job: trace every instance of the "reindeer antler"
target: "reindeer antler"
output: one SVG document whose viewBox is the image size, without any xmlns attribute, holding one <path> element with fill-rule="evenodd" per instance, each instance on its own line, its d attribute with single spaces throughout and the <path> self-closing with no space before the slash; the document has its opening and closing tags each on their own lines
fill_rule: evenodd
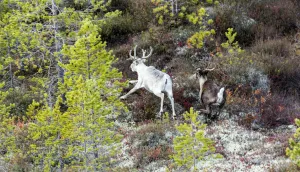
<svg viewBox="0 0 300 172">
<path fill-rule="evenodd" d="M 147 50 L 142 49 L 143 54 L 142 58 L 145 59 L 151 56 L 153 51 L 153 49 L 150 45 L 150 53 L 146 56 L 145 57 L 146 51 Z"/>
<path fill-rule="evenodd" d="M 211 68 L 207 68 L 210 67 L 212 63 L 208 62 L 207 63 L 203 62 L 201 63 L 205 66 L 201 67 L 199 67 L 195 70 L 200 71 L 200 70 L 203 71 L 208 71 L 206 72 L 213 71 L 215 69 L 216 65 L 213 65 L 215 66 Z"/>
<path fill-rule="evenodd" d="M 126 60 L 134 60 L 138 57 L 136 57 L 136 52 L 137 44 L 134 48 L 134 56 L 132 56 L 132 49 L 130 50 L 129 55 L 130 58 Z"/>
<path fill-rule="evenodd" d="M 213 68 L 207 68 L 209 65 L 210 67 L 211 62 L 210 64 L 209 62 L 205 69 L 203 70 L 206 71 L 213 71 L 215 69 L 216 65 L 215 64 Z"/>
</svg>

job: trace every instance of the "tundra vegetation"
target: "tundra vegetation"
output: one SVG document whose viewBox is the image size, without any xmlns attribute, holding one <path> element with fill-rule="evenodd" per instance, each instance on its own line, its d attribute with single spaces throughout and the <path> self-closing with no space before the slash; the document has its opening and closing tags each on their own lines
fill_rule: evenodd
<svg viewBox="0 0 300 172">
<path fill-rule="evenodd" d="M 296 0 L 108 0 L 1 0 L 0 6 L 0 171 L 153 171 L 157 170 L 170 171 L 219 171 L 231 169 L 231 171 L 296 171 L 300 169 L 299 160 L 300 74 L 300 3 Z M 138 80 L 138 75 L 131 70 L 128 52 L 137 45 L 137 57 L 142 57 L 141 51 L 153 47 L 153 52 L 145 65 L 152 66 L 171 78 L 174 104 L 167 99 L 161 99 L 146 90 L 140 89 L 123 100 L 119 99 L 133 88 L 128 80 Z M 226 101 L 216 120 L 206 125 L 204 114 L 195 112 L 205 109 L 205 105 L 199 98 L 199 81 L 189 77 L 197 72 L 197 68 L 204 68 L 208 62 L 216 67 L 206 75 L 208 79 L 222 86 L 226 95 Z M 155 119 L 159 108 L 163 117 L 159 120 Z M 171 119 L 176 112 L 177 120 Z M 215 113 L 213 106 L 210 110 Z"/>
</svg>

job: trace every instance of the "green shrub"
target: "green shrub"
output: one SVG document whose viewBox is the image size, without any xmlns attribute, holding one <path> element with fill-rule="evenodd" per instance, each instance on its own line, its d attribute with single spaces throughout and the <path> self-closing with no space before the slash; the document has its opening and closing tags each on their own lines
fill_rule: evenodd
<svg viewBox="0 0 300 172">
<path fill-rule="evenodd" d="M 177 26 L 183 23 L 188 21 L 194 24 L 199 23 L 197 22 L 202 22 L 203 17 L 207 16 L 206 15 L 204 8 L 201 9 L 200 7 L 204 7 L 206 5 L 212 5 L 213 3 L 218 4 L 218 1 L 212 0 L 201 1 L 189 0 L 168 1 L 158 0 L 151 0 L 154 6 L 153 11 L 156 17 L 158 25 L 164 25 L 168 27 L 173 26 Z M 201 14 L 199 15 L 198 11 L 199 12 L 200 10 Z"/>
<path fill-rule="evenodd" d="M 297 126 L 298 127 L 294 135 L 294 138 L 290 138 L 289 141 L 289 146 L 286 150 L 286 153 L 288 157 L 296 163 L 299 168 L 300 166 L 300 151 L 299 153 L 300 145 L 300 121 L 299 119 L 295 119 L 295 123 Z"/>
<path fill-rule="evenodd" d="M 149 24 L 153 17 L 152 12 L 151 6 L 151 2 L 147 0 L 141 0 L 137 1 L 133 0 L 129 0 L 123 1 L 115 0 L 113 1 L 112 2 L 112 9 L 118 9 L 122 11 L 122 15 L 118 17 L 113 18 L 107 21 L 105 25 L 103 25 L 101 33 L 102 37 L 102 39 L 110 43 L 118 44 L 119 43 L 124 43 L 130 35 L 147 29 Z"/>
<path fill-rule="evenodd" d="M 217 32 L 217 36 L 220 41 L 223 42 L 226 38 L 224 34 L 227 30 L 227 28 L 234 28 L 234 30 L 238 32 L 236 39 L 240 44 L 244 46 L 248 46 L 252 44 L 254 42 L 255 38 L 255 33 L 254 29 L 256 24 L 255 20 L 254 20 L 248 16 L 247 12 L 249 7 L 253 0 L 240 0 L 242 1 L 234 0 L 222 0 L 224 1 L 220 1 L 220 5 L 216 7 L 216 11 L 215 22 L 214 24 Z"/>
<path fill-rule="evenodd" d="M 134 21 L 133 16 L 131 16 L 127 14 L 120 16 L 107 21 L 107 23 L 102 27 L 101 34 L 103 40 L 110 42 L 114 42 L 121 43 L 125 41 L 128 35 L 134 33 L 136 28 L 134 26 Z"/>
</svg>

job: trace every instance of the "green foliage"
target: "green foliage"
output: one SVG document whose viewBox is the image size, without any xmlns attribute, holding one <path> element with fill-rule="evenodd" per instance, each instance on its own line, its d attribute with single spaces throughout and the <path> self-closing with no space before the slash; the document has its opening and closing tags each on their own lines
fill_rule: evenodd
<svg viewBox="0 0 300 172">
<path fill-rule="evenodd" d="M 298 167 L 300 167 L 300 121 L 299 119 L 295 119 L 295 123 L 297 126 L 298 127 L 294 135 L 294 138 L 290 138 L 289 141 L 289 146 L 291 147 L 286 148 L 286 155 L 297 164 Z"/>
<path fill-rule="evenodd" d="M 113 161 L 111 158 L 116 152 L 116 148 L 121 137 L 118 133 L 113 130 L 114 124 L 110 119 L 120 113 L 120 111 L 125 109 L 124 105 L 120 102 L 118 98 L 123 84 L 119 83 L 116 79 L 121 77 L 121 74 L 115 69 L 110 66 L 115 60 L 111 53 L 105 50 L 105 45 L 98 36 L 98 27 L 89 20 L 84 20 L 81 28 L 78 33 L 78 39 L 73 46 L 64 46 L 62 53 L 69 58 L 69 63 L 59 65 L 66 70 L 64 79 L 64 83 L 60 83 L 59 90 L 60 94 L 65 94 L 66 99 L 64 102 L 61 96 L 58 97 L 54 107 L 44 106 L 37 111 L 34 109 L 40 105 L 34 102 L 29 108 L 27 112 L 28 116 L 34 116 L 34 122 L 29 123 L 29 138 L 34 141 L 30 146 L 30 155 L 34 160 L 36 165 L 42 164 L 41 169 L 48 171 L 57 168 L 64 169 L 65 165 L 70 169 L 85 170 L 90 171 L 107 170 Z M 60 111 L 63 103 L 69 106 L 65 112 Z"/>
<path fill-rule="evenodd" d="M 169 25 L 178 25 L 183 21 L 187 20 L 192 23 L 195 24 L 202 21 L 203 17 L 207 15 L 204 8 L 200 8 L 202 6 L 206 4 L 210 4 L 209 5 L 213 4 L 213 2 L 213 0 L 206 0 L 206 3 L 196 0 L 175 0 L 177 1 L 171 0 L 167 1 L 161 0 L 152 0 L 150 1 L 154 4 L 155 8 L 153 8 L 153 12 L 156 16 L 157 21 L 159 25 L 164 25 L 162 24 Z M 218 5 L 218 1 L 216 1 L 214 3 Z M 198 8 L 200 9 L 196 12 L 196 9 Z"/>
<path fill-rule="evenodd" d="M 190 112 L 187 112 L 183 114 L 186 123 L 181 124 L 175 127 L 180 133 L 180 135 L 174 138 L 174 149 L 175 153 L 172 157 L 177 165 L 181 167 L 184 167 L 189 170 L 192 166 L 195 171 L 196 169 L 196 165 L 197 161 L 202 160 L 208 152 L 211 153 L 215 152 L 215 149 L 213 145 L 213 141 L 210 139 L 205 137 L 205 132 L 206 124 L 203 124 L 199 121 L 197 121 L 197 116 L 198 116 L 197 112 L 194 112 L 193 108 L 190 108 Z M 220 155 L 216 156 L 220 158 Z"/>
<path fill-rule="evenodd" d="M 97 171 L 106 170 L 113 161 L 112 157 L 116 152 L 116 148 L 121 137 L 115 130 L 113 120 L 120 112 L 126 109 L 118 98 L 123 84 L 118 81 L 121 76 L 117 69 L 110 67 L 116 60 L 111 52 L 106 51 L 106 45 L 99 36 L 100 28 L 105 25 L 106 21 L 119 15 L 119 11 L 106 11 L 111 1 L 76 1 L 67 4 L 60 0 L 48 1 L 16 1 L 0 1 L 0 7 L 7 5 L 13 7 L 0 13 L 0 48 L 5 51 L 0 51 L 0 80 L 1 84 L 0 101 L 0 126 L 1 142 L 0 150 L 12 166 L 17 166 L 13 170 L 27 171 L 32 167 L 30 163 L 34 162 L 34 171 L 53 171 L 67 169 L 77 170 L 81 169 Z M 17 119 L 16 116 L 23 116 Z M 17 103 L 17 108 L 13 103 Z"/>
<path fill-rule="evenodd" d="M 233 85 L 240 84 L 246 84 L 253 83 L 253 79 L 251 82 L 250 80 L 255 78 L 250 76 L 252 72 L 248 72 L 254 69 L 260 69 L 256 66 L 256 62 L 255 62 L 253 57 L 245 52 L 239 45 L 239 44 L 235 39 L 237 35 L 237 33 L 233 31 L 232 27 L 227 29 L 229 30 L 225 33 L 227 40 L 228 41 L 221 43 L 221 47 L 217 47 L 217 52 L 215 58 L 215 59 L 220 66 L 226 74 L 230 77 L 223 81 L 224 83 L 229 84 L 235 84 Z"/>
<path fill-rule="evenodd" d="M 207 41 L 207 39 L 213 40 L 214 39 L 210 36 L 215 34 L 215 30 L 213 29 L 209 29 L 209 26 L 213 24 L 213 20 L 211 19 L 207 19 L 208 15 L 204 7 L 203 6 L 199 6 L 201 7 L 198 7 L 197 11 L 191 13 L 186 15 L 188 21 L 199 28 L 199 31 L 193 34 L 187 41 L 188 46 L 193 47 L 199 49 L 203 48 L 204 45 Z M 209 4 L 213 2 L 209 1 L 208 1 Z"/>
<path fill-rule="evenodd" d="M 225 33 L 227 40 L 227 41 L 221 44 L 222 48 L 226 49 L 225 50 L 224 53 L 218 52 L 217 55 L 218 56 L 224 60 L 225 60 L 226 64 L 231 66 L 234 65 L 239 66 L 239 64 L 244 63 L 244 59 L 241 55 L 244 53 L 244 49 L 243 51 L 236 40 L 235 42 L 235 36 L 236 38 L 237 34 L 235 31 L 234 33 L 232 28 L 228 28 L 228 32 Z M 248 62 L 248 63 L 252 63 L 252 62 L 251 58 Z"/>
<path fill-rule="evenodd" d="M 233 28 L 228 28 L 228 32 L 225 33 L 226 37 L 228 40 L 224 43 L 221 44 L 222 47 L 226 49 L 227 49 L 229 54 L 235 56 L 233 55 L 237 55 L 240 54 L 244 52 L 245 51 L 241 49 L 237 41 L 235 41 L 235 38 L 237 34 L 236 31 L 234 34 L 233 32 Z"/>
<path fill-rule="evenodd" d="M 115 44 L 117 43 L 124 42 L 131 36 L 131 34 L 146 30 L 149 24 L 153 19 L 151 3 L 149 0 L 138 0 L 140 1 L 132 0 L 113 0 L 111 8 L 120 10 L 122 13 L 119 15 L 112 18 L 108 18 L 105 23 L 101 29 L 101 34 L 102 40 Z"/>
<path fill-rule="evenodd" d="M 2 91 L 3 87 L 6 84 L 4 83 L 0 83 L 0 152 L 10 151 L 13 149 L 14 149 L 15 144 L 13 144 L 15 139 L 12 130 L 13 132 L 14 127 L 13 122 L 14 124 L 14 119 L 10 117 L 9 113 L 10 109 L 14 107 L 14 104 L 12 104 L 6 105 L 4 100 L 9 93 L 8 91 Z"/>
<path fill-rule="evenodd" d="M 211 31 L 201 31 L 197 32 L 188 39 L 188 44 L 196 48 L 200 48 L 199 49 L 203 47 L 205 43 L 206 38 L 212 35 L 213 34 L 215 34 L 215 30 L 213 29 L 209 30 Z"/>
</svg>

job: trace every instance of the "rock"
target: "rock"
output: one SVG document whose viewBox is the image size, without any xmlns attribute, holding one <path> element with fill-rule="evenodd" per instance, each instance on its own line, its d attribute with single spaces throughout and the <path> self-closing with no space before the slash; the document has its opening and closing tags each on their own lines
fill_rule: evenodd
<svg viewBox="0 0 300 172">
<path fill-rule="evenodd" d="M 165 138 L 168 140 L 172 140 L 173 136 L 173 133 L 169 131 L 168 130 L 165 134 Z"/>
<path fill-rule="evenodd" d="M 261 159 L 257 158 L 250 160 L 250 163 L 257 165 L 260 165 L 262 161 Z"/>
<path fill-rule="evenodd" d="M 206 13 L 209 17 L 210 18 L 212 19 L 216 17 L 216 12 L 214 8 L 212 7 L 207 7 L 205 8 L 206 12 Z"/>
<path fill-rule="evenodd" d="M 254 121 L 251 125 L 251 128 L 254 130 L 258 130 L 262 128 L 262 126 L 258 124 L 258 123 Z"/>
<path fill-rule="evenodd" d="M 185 55 L 188 51 L 188 46 L 184 46 L 182 47 L 177 47 L 175 51 L 176 51 L 176 55 L 178 56 Z"/>
<path fill-rule="evenodd" d="M 253 19 L 249 17 L 245 14 L 240 14 L 242 15 L 233 17 L 233 23 L 238 26 L 242 29 L 246 30 L 250 30 L 251 27 L 256 24 L 256 21 Z"/>
</svg>

